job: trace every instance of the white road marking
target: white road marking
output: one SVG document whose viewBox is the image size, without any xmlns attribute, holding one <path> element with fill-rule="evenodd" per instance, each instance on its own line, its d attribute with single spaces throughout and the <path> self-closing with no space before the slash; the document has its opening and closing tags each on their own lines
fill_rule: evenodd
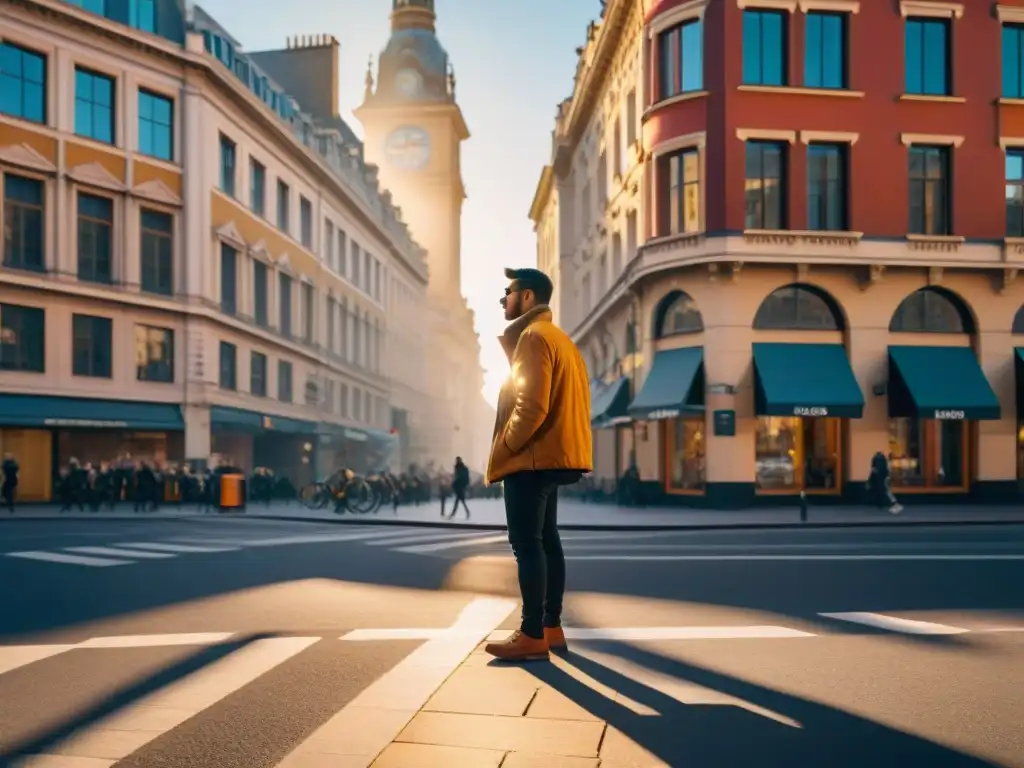
<svg viewBox="0 0 1024 768">
<path fill-rule="evenodd" d="M 84 547 L 74 547 L 64 548 L 64 551 L 90 555 L 110 556 L 119 557 L 133 557 L 141 559 L 155 559 L 172 558 L 176 556 L 175 554 L 141 551 L 135 551 L 123 548 L 92 546 L 86 546 Z"/>
<path fill-rule="evenodd" d="M 1010 627 L 992 627 L 971 630 L 974 632 L 995 633 L 1011 633 L 1024 632 L 1024 627 L 1017 627 L 1014 626 Z"/>
<path fill-rule="evenodd" d="M 478 644 L 515 609 L 517 602 L 493 598 L 477 598 L 466 607 L 445 635 L 427 641 L 363 691 L 301 744 L 279 764 L 278 768 L 298 768 L 302 766 L 343 764 L 348 768 L 368 768 L 376 758 L 401 732 L 454 670 L 473 652 Z"/>
<path fill-rule="evenodd" d="M 126 560 L 94 557 L 55 552 L 37 551 L 26 551 L 24 552 L 14 552 L 6 553 L 6 556 L 11 557 L 57 563 L 79 565 L 91 567 L 107 567 L 131 564 L 133 561 Z"/>
<path fill-rule="evenodd" d="M 313 544 L 352 541 L 356 541 L 394 535 L 394 532 L 375 530 L 377 531 L 366 531 L 338 534 L 324 534 L 282 537 L 250 540 L 238 542 L 241 546 L 252 547 L 271 547 L 304 544 Z"/>
<path fill-rule="evenodd" d="M 74 733 L 57 744 L 49 754 L 32 756 L 13 764 L 18 768 L 54 768 L 74 765 L 67 757 L 88 758 L 100 761 L 106 760 L 110 766 L 141 748 L 151 741 L 225 698 L 319 641 L 319 637 L 290 637 L 257 640 L 204 668 Z"/>
<path fill-rule="evenodd" d="M 941 624 L 908 619 L 883 614 L 863 612 L 819 613 L 822 617 L 859 624 L 903 634 L 924 635 L 950 635 L 967 633 L 971 630 Z"/>
<path fill-rule="evenodd" d="M 584 561 L 645 561 L 718 562 L 740 561 L 745 562 L 791 561 L 941 561 L 1024 561 L 1024 554 L 871 554 L 841 555 L 837 554 L 807 555 L 798 554 L 786 555 L 763 555 L 752 553 L 741 555 L 566 555 L 565 560 Z"/>
<path fill-rule="evenodd" d="M 584 641 L 588 640 L 637 641 L 723 639 L 774 639 L 816 637 L 814 634 L 779 626 L 766 625 L 762 626 L 698 626 L 676 627 L 594 628 L 564 628 L 567 640 Z M 491 636 L 490 640 L 500 640 L 507 636 L 508 632 L 498 632 Z"/>
<path fill-rule="evenodd" d="M 504 541 L 508 541 L 507 534 L 501 534 L 479 538 L 465 539 L 453 541 L 444 541 L 439 543 L 425 544 L 402 547 L 395 550 L 396 552 L 419 554 L 437 552 L 455 548 L 468 547 L 483 544 L 490 544 Z"/>
<path fill-rule="evenodd" d="M 6 646 L 0 645 L 0 675 L 10 671 L 65 652 L 75 647 L 74 645 L 46 645 Z"/>
<path fill-rule="evenodd" d="M 207 553 L 216 553 L 232 551 L 237 551 L 240 547 L 214 547 L 176 544 L 128 542 L 115 545 L 115 546 L 159 552 L 166 552 L 178 554 Z"/>
<path fill-rule="evenodd" d="M 154 635 L 133 635 L 98 637 L 89 639 L 74 647 L 80 648 L 134 648 L 157 647 L 188 645 L 210 645 L 227 641 L 236 633 L 189 633 Z"/>
<path fill-rule="evenodd" d="M 441 540 L 448 540 L 452 541 L 481 536 L 479 532 L 461 533 L 448 532 L 444 533 L 433 532 L 435 533 L 403 534 L 397 536 L 393 534 L 385 538 L 378 538 L 362 542 L 368 546 L 387 546 L 420 543 Z"/>
</svg>

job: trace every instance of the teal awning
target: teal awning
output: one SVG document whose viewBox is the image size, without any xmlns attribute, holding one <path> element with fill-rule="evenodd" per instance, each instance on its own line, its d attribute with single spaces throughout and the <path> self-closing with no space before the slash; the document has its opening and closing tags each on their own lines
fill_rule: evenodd
<svg viewBox="0 0 1024 768">
<path fill-rule="evenodd" d="M 236 431 L 254 433 L 265 431 L 273 431 L 291 434 L 315 434 L 317 425 L 313 422 L 263 414 L 253 411 L 222 406 L 212 406 L 211 411 L 211 427 L 216 430 L 223 431 Z"/>
<path fill-rule="evenodd" d="M 641 390 L 629 407 L 628 414 L 637 420 L 653 420 L 674 418 L 687 411 L 697 413 L 702 412 L 704 405 L 704 372 L 702 347 L 687 347 L 657 352 L 648 375 Z"/>
<path fill-rule="evenodd" d="M 865 404 L 864 397 L 853 373 L 844 346 L 840 344 L 802 343 L 753 343 L 753 354 L 755 381 L 755 413 L 759 416 L 810 416 L 852 418 L 861 418 Z"/>
<path fill-rule="evenodd" d="M 180 407 L 175 404 L 16 394 L 1 394 L 0 399 L 0 426 L 71 428 L 116 428 L 148 431 L 179 431 L 185 429 Z"/>
<path fill-rule="evenodd" d="M 628 420 L 626 413 L 629 394 L 628 378 L 621 377 L 611 384 L 600 388 L 596 392 L 592 391 L 591 402 L 591 424 L 598 428 L 611 426 Z"/>
<path fill-rule="evenodd" d="M 1000 404 L 981 368 L 973 349 L 969 347 L 889 346 L 888 408 L 890 417 L 913 417 L 925 419 L 956 420 L 998 420 L 1000 416 Z"/>
</svg>

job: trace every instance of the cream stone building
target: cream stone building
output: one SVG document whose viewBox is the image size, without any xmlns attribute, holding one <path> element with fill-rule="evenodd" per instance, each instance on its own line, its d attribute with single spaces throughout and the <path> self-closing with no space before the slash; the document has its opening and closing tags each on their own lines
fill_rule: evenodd
<svg viewBox="0 0 1024 768">
<path fill-rule="evenodd" d="M 438 412 L 453 413 L 452 401 L 424 373 L 438 346 L 425 325 L 429 273 L 425 249 L 416 242 L 356 136 L 337 114 L 337 41 L 325 35 L 291 40 L 286 50 L 251 55 L 199 7 L 183 19 L 164 3 L 120 23 L 57 0 L 17 0 L 0 7 L 0 44 L 6 80 L 0 123 L 0 179 L 3 187 L 4 259 L 0 274 L 0 451 L 15 453 L 22 467 L 22 499 L 49 499 L 56 468 L 71 458 L 101 463 L 126 453 L 157 461 L 205 460 L 218 455 L 246 467 L 269 466 L 298 485 L 345 462 L 362 469 L 449 460 L 452 442 L 434 428 Z M 321 92 L 295 99 L 288 85 L 305 66 L 328 78 Z"/>
<path fill-rule="evenodd" d="M 627 466 L 636 464 L 647 502 L 714 507 L 790 504 L 804 493 L 811 504 L 873 503 L 865 488 L 875 454 L 887 456 L 894 491 L 901 500 L 928 503 L 1017 501 L 1024 468 L 1024 430 L 1018 416 L 1024 382 L 1024 286 L 1017 278 L 1024 249 L 1024 109 L 998 80 L 1001 26 L 1020 22 L 1019 10 L 1001 5 L 990 14 L 965 4 L 930 2 L 879 4 L 840 0 L 609 0 L 583 46 L 572 94 L 558 109 L 551 164 L 544 169 L 531 210 L 538 237 L 538 264 L 555 276 L 559 317 L 587 356 L 592 378 L 596 479 L 610 494 Z M 634 57 L 641 127 L 626 195 L 597 206 L 592 188 L 608 123 L 601 110 Z M 972 39 L 992 41 L 981 58 L 960 57 L 947 81 L 924 88 L 898 46 L 873 45 L 929 25 L 948 25 Z M 628 210 L 638 210 L 637 245 L 606 276 L 602 258 Z M 789 46 L 821 44 L 827 31 L 843 45 L 818 45 L 820 59 L 793 54 Z M 947 48 L 907 53 L 921 57 L 952 56 Z"/>
</svg>

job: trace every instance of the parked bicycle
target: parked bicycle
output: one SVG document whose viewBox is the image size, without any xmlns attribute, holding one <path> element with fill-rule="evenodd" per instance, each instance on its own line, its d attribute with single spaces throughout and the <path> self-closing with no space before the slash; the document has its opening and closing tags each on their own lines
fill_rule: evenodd
<svg viewBox="0 0 1024 768">
<path fill-rule="evenodd" d="M 304 487 L 300 495 L 301 501 L 310 510 L 320 510 L 332 506 L 332 510 L 336 515 L 348 512 L 355 514 L 365 514 L 376 511 L 382 503 L 381 492 L 368 478 L 363 478 L 350 469 L 343 468 L 336 471 L 324 481 L 316 481 Z"/>
</svg>

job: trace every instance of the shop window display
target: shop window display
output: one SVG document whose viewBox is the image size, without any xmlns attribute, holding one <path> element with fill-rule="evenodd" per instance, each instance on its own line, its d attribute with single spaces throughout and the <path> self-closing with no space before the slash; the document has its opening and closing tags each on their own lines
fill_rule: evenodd
<svg viewBox="0 0 1024 768">
<path fill-rule="evenodd" d="M 755 474 L 758 491 L 801 491 L 838 492 L 841 487 L 841 459 L 840 444 L 841 420 L 830 418 L 813 418 L 767 416 L 757 419 Z"/>
<path fill-rule="evenodd" d="M 705 421 L 703 416 L 687 418 L 678 418 L 664 422 L 667 467 L 666 468 L 666 484 L 668 492 L 703 491 L 705 483 Z"/>
</svg>

